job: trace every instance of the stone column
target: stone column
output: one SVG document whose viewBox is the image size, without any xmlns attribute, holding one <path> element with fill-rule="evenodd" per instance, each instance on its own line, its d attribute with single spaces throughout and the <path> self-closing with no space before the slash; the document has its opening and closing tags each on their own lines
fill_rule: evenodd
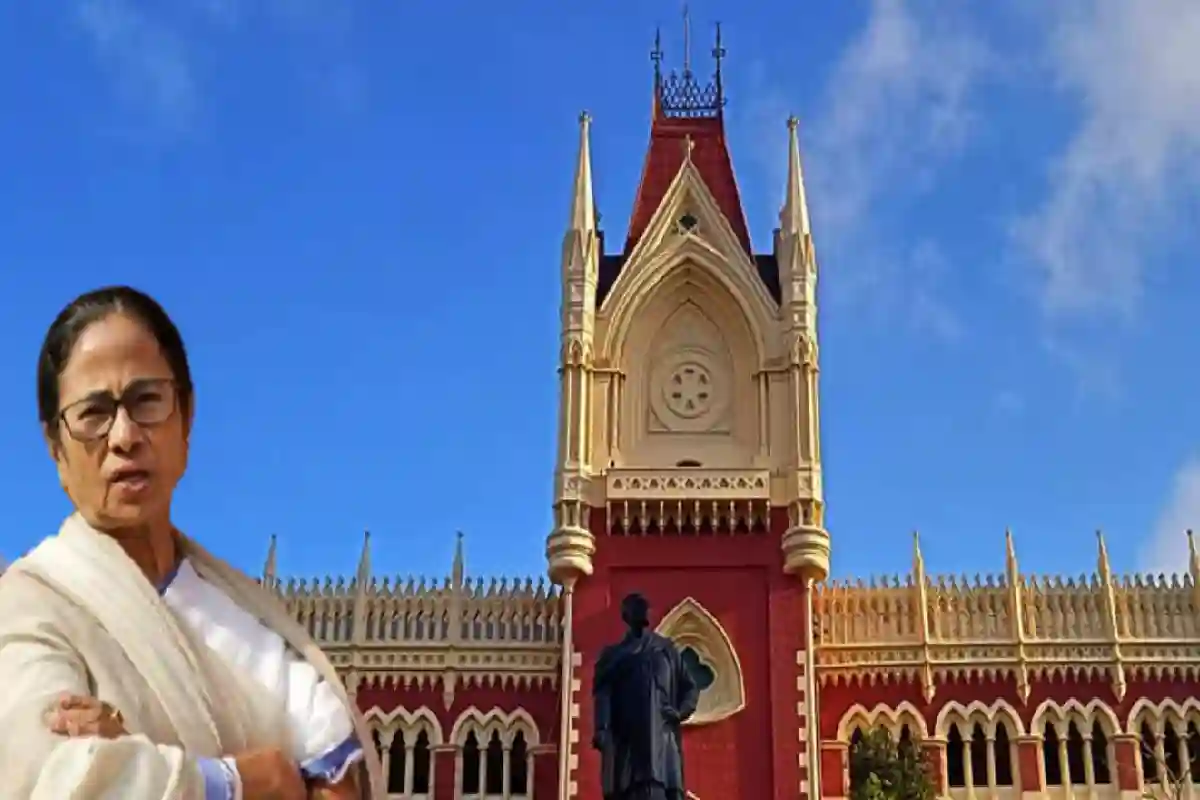
<svg viewBox="0 0 1200 800">
<path fill-rule="evenodd" d="M 391 749 L 396 732 L 394 728 L 389 727 L 379 730 L 380 756 L 382 764 L 382 773 L 385 789 L 388 784 L 391 766 Z"/>
</svg>

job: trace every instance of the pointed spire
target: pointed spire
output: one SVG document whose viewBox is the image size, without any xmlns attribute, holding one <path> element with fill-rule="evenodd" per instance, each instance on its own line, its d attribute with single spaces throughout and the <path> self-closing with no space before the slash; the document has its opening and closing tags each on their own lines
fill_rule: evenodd
<svg viewBox="0 0 1200 800">
<path fill-rule="evenodd" d="M 276 579 L 276 551 L 277 547 L 276 534 L 270 536 L 268 551 L 264 565 L 263 576 L 263 585 L 270 586 Z"/>
<path fill-rule="evenodd" d="M 456 545 L 452 568 L 452 585 L 455 590 L 459 590 L 463 587 L 465 570 L 464 545 L 464 535 L 460 530 L 457 534 Z"/>
<path fill-rule="evenodd" d="M 574 183 L 569 229 L 575 231 L 594 232 L 596 228 L 596 216 L 590 154 L 590 129 L 591 117 L 585 110 L 579 115 L 580 141 Z"/>
<path fill-rule="evenodd" d="M 786 234 L 811 235 L 810 223 L 800 155 L 798 129 L 799 123 L 797 117 L 793 116 L 788 119 L 789 143 L 788 170 L 785 201 L 780 216 L 780 228 Z"/>
<path fill-rule="evenodd" d="M 370 535 L 369 531 L 364 531 L 363 544 L 357 571 L 357 578 L 360 585 L 364 585 L 369 581 L 371 573 L 370 552 Z"/>
<path fill-rule="evenodd" d="M 691 71 L 690 50 L 690 12 L 688 3 L 684 1 L 682 10 L 683 20 L 683 45 L 684 53 L 683 70 L 685 75 L 690 75 Z"/>
<path fill-rule="evenodd" d="M 1104 537 L 1101 530 L 1096 531 L 1098 547 L 1098 560 L 1097 565 L 1099 578 L 1105 583 L 1109 582 L 1111 575 L 1110 562 Z"/>
<path fill-rule="evenodd" d="M 922 551 L 920 546 L 919 533 L 916 531 L 913 532 L 913 571 L 914 579 L 919 582 L 923 582 L 925 575 L 925 568 Z"/>
<path fill-rule="evenodd" d="M 722 39 L 721 22 L 716 23 L 715 41 L 712 55 L 715 65 L 715 70 L 714 83 L 717 91 L 718 99 L 718 105 L 723 107 L 723 92 L 722 63 L 727 53 L 722 44 Z"/>
<path fill-rule="evenodd" d="M 1197 550 L 1197 546 L 1193 530 L 1189 529 L 1186 532 L 1188 545 L 1189 559 L 1189 571 L 1195 583 L 1200 584 L 1200 555 Z"/>
<path fill-rule="evenodd" d="M 1006 528 L 1005 534 L 1006 546 L 1006 570 L 1011 581 L 1015 579 L 1018 573 L 1018 565 L 1013 536 L 1011 530 Z"/>
</svg>

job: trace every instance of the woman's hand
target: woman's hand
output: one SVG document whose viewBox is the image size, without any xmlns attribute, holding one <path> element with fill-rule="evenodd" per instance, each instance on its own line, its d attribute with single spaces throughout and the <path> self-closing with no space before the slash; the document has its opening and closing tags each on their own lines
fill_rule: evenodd
<svg viewBox="0 0 1200 800">
<path fill-rule="evenodd" d="M 128 735 L 121 712 L 111 705 L 91 696 L 64 695 L 47 711 L 46 718 L 47 725 L 53 733 L 73 737 L 93 736 L 108 739 L 113 739 Z"/>
<path fill-rule="evenodd" d="M 296 764 L 284 753 L 278 749 L 255 750 L 236 757 L 235 761 L 242 784 L 244 800 L 308 800 L 309 794 Z"/>
<path fill-rule="evenodd" d="M 356 784 L 342 782 L 338 784 L 317 784 L 310 789 L 307 800 L 360 800 L 361 796 Z"/>
<path fill-rule="evenodd" d="M 358 771 L 356 767 L 350 770 L 339 783 L 333 784 L 323 781 L 315 784 L 309 789 L 308 800 L 360 800 L 361 796 L 358 781 Z"/>
</svg>

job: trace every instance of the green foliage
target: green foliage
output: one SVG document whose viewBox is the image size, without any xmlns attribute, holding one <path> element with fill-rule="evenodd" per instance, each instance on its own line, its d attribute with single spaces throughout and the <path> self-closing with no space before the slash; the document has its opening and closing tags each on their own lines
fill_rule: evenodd
<svg viewBox="0 0 1200 800">
<path fill-rule="evenodd" d="M 936 794 L 934 783 L 918 747 L 909 741 L 894 741 L 888 731 L 881 728 L 866 733 L 852 744 L 849 754 L 849 772 L 852 800 L 933 800 Z"/>
</svg>

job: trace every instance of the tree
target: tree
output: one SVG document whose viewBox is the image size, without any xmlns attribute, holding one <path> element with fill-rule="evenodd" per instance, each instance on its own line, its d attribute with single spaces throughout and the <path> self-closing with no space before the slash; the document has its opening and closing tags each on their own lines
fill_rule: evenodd
<svg viewBox="0 0 1200 800">
<path fill-rule="evenodd" d="M 909 740 L 896 741 L 886 729 L 878 728 L 855 738 L 849 752 L 849 774 L 852 800 L 934 800 L 936 790 L 926 762 L 917 746 Z"/>
<path fill-rule="evenodd" d="M 1155 778 L 1145 782 L 1143 793 L 1144 800 L 1183 800 L 1191 794 L 1192 772 L 1190 764 L 1176 764 L 1173 769 L 1166 758 L 1160 758 L 1152 747 L 1142 744 L 1141 751 L 1143 763 L 1152 763 L 1155 767 Z"/>
</svg>

